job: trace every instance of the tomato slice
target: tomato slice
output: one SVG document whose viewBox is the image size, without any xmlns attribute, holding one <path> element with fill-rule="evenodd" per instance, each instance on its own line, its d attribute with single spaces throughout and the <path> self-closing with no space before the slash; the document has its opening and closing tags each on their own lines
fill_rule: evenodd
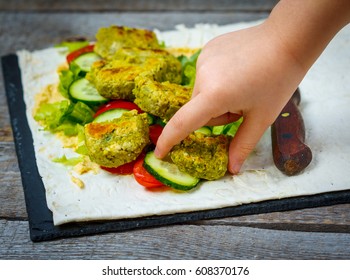
<svg viewBox="0 0 350 280">
<path fill-rule="evenodd" d="M 129 175 L 133 174 L 133 169 L 135 164 L 139 159 L 143 159 L 145 157 L 145 153 L 143 150 L 140 155 L 134 160 L 130 162 L 124 164 L 118 167 L 108 167 L 100 166 L 101 168 L 102 169 L 111 173 L 119 175 Z"/>
<path fill-rule="evenodd" d="M 67 55 L 66 59 L 69 64 L 74 60 L 81 55 L 86 53 L 93 52 L 94 50 L 94 45 L 89 45 L 79 49 L 72 52 Z"/>
<path fill-rule="evenodd" d="M 109 110 L 114 109 L 118 109 L 120 108 L 130 110 L 136 109 L 138 112 L 139 113 L 143 113 L 143 111 L 134 103 L 129 101 L 123 100 L 112 100 L 105 104 L 100 107 L 95 114 L 94 117 L 95 118 L 99 115 Z"/>
<path fill-rule="evenodd" d="M 133 170 L 136 160 L 122 165 L 118 167 L 111 167 L 113 168 L 101 166 L 102 169 L 111 173 L 119 175 L 129 175 L 133 174 Z"/>
<path fill-rule="evenodd" d="M 149 136 L 151 141 L 155 146 L 157 143 L 158 139 L 161 134 L 163 130 L 163 128 L 162 126 L 158 124 L 154 124 L 154 125 L 149 126 Z"/>
<path fill-rule="evenodd" d="M 147 188 L 153 188 L 162 187 L 165 185 L 159 181 L 152 176 L 143 166 L 144 158 L 143 156 L 142 158 L 138 159 L 135 164 L 133 170 L 134 177 L 137 182 L 141 185 Z"/>
</svg>

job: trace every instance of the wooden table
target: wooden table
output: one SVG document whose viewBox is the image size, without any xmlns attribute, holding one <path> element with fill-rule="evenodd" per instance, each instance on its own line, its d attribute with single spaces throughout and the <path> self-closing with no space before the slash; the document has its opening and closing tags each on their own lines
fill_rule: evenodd
<svg viewBox="0 0 350 280">
<path fill-rule="evenodd" d="M 350 204 L 346 204 L 309 209 L 185 223 L 168 226 L 74 238 L 38 243 L 31 242 L 29 238 L 28 222 L 20 176 L 5 95 L 2 73 L 0 79 L 0 259 L 350 259 Z M 0 56 L 25 48 L 31 50 L 44 48 L 76 35 L 83 35 L 92 38 L 99 27 L 115 24 L 164 30 L 171 29 L 177 24 L 184 23 L 189 27 L 201 22 L 223 24 L 260 19 L 266 17 L 276 1 L 195 1 L 138 1 L 134 0 L 122 1 L 39 1 L 10 1 L 0 0 Z"/>
</svg>

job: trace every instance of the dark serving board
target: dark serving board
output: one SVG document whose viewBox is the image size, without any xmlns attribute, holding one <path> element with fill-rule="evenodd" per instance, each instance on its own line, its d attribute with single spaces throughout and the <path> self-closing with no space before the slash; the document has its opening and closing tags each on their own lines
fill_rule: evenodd
<svg viewBox="0 0 350 280">
<path fill-rule="evenodd" d="M 122 231 L 157 226 L 161 226 L 204 219 L 219 218 L 262 213 L 291 210 L 331 205 L 350 202 L 350 191 L 344 191 L 324 193 L 315 195 L 294 197 L 278 200 L 272 200 L 219 209 L 176 214 L 107 221 L 76 223 L 58 226 L 53 226 L 52 212 L 47 208 L 44 184 L 39 174 L 36 162 L 32 136 L 26 117 L 26 108 L 23 97 L 23 91 L 21 79 L 21 72 L 18 63 L 18 58 L 14 53 L 1 58 L 2 63 L 5 86 L 14 138 L 21 176 L 29 222 L 30 234 L 31 240 L 35 242 L 52 240 L 58 238 L 63 238 L 102 233 Z"/>
</svg>

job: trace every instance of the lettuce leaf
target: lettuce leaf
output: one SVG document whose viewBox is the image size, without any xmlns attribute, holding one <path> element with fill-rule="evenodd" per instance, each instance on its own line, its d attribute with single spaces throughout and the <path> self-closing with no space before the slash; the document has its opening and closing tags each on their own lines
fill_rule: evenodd
<svg viewBox="0 0 350 280">
<path fill-rule="evenodd" d="M 182 55 L 177 58 L 180 62 L 182 66 L 182 80 L 181 85 L 193 86 L 195 81 L 196 75 L 196 63 L 201 50 L 199 50 L 191 56 L 189 57 Z"/>
<path fill-rule="evenodd" d="M 77 157 L 67 158 L 66 155 L 61 156 L 63 157 L 58 158 L 54 158 L 52 161 L 54 162 L 63 164 L 67 166 L 74 166 L 83 161 L 83 157 L 81 156 Z"/>
<path fill-rule="evenodd" d="M 67 48 L 67 53 L 71 53 L 72 52 L 88 45 L 89 45 L 89 42 L 87 41 L 65 41 L 55 45 L 55 47 L 63 47 Z"/>
<path fill-rule="evenodd" d="M 70 107 L 70 101 L 68 100 L 64 100 L 60 102 L 48 103 L 42 103 L 38 109 L 34 117 L 35 120 L 42 123 L 43 124 L 45 129 L 53 131 L 63 123 L 65 116 L 67 113 Z"/>
<path fill-rule="evenodd" d="M 222 134 L 227 135 L 233 137 L 236 133 L 243 120 L 243 117 L 240 118 L 240 119 L 236 121 L 225 125 L 215 126 L 212 127 L 212 132 L 214 135 L 218 135 Z"/>
<path fill-rule="evenodd" d="M 67 70 L 62 70 L 59 74 L 59 80 L 60 80 L 58 88 L 60 92 L 65 98 L 69 99 L 69 88 L 72 83 L 76 80 L 85 77 L 86 73 L 80 69 L 80 68 L 76 63 L 72 62 L 71 64 L 70 62 L 69 69 Z"/>
<path fill-rule="evenodd" d="M 70 136 L 76 135 L 79 133 L 79 129 L 76 125 L 83 125 L 92 121 L 93 119 L 94 111 L 87 105 L 81 102 L 73 103 L 68 100 L 63 100 L 63 101 L 51 103 L 45 103 L 41 104 L 33 118 L 42 124 L 45 130 L 48 130 L 52 132 L 57 132 L 62 131 L 65 135 Z"/>
</svg>

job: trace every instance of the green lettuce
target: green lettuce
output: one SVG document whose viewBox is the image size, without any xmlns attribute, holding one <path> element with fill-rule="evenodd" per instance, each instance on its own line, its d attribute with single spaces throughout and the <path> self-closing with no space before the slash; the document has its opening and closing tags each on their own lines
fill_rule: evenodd
<svg viewBox="0 0 350 280">
<path fill-rule="evenodd" d="M 69 136 L 73 136 L 79 134 L 79 127 L 76 125 L 83 125 L 92 121 L 93 119 L 94 111 L 87 105 L 81 102 L 73 103 L 68 100 L 63 100 L 63 101 L 51 103 L 45 103 L 41 104 L 33 118 L 44 126 L 44 129 L 53 132 L 58 132 L 62 131 L 65 135 Z"/>
<path fill-rule="evenodd" d="M 240 119 L 236 121 L 225 125 L 215 126 L 212 127 L 212 132 L 214 135 L 218 135 L 222 134 L 227 135 L 233 137 L 236 133 L 243 120 L 243 117 L 240 118 Z"/>
<path fill-rule="evenodd" d="M 180 62 L 182 66 L 182 79 L 181 83 L 182 85 L 193 86 L 195 81 L 196 75 L 196 63 L 201 50 L 199 50 L 191 56 L 189 57 L 182 55 L 177 58 Z"/>
<path fill-rule="evenodd" d="M 89 43 L 88 41 L 71 41 L 73 42 L 67 41 L 65 41 L 55 45 L 55 47 L 63 47 L 67 48 L 67 53 L 70 53 L 74 51 L 84 47 L 90 44 Z"/>
<path fill-rule="evenodd" d="M 67 166 L 74 166 L 83 161 L 84 160 L 82 156 L 77 157 L 67 158 L 64 154 L 63 156 L 59 158 L 55 158 L 51 161 L 58 163 L 60 163 Z"/>
<path fill-rule="evenodd" d="M 69 88 L 70 86 L 74 81 L 79 79 L 85 77 L 86 73 L 80 69 L 80 67 L 75 63 L 73 62 L 69 64 L 69 69 L 65 70 L 62 70 L 59 74 L 59 80 L 60 80 L 58 88 L 60 93 L 66 98 L 68 99 L 70 98 L 69 93 Z"/>
</svg>

